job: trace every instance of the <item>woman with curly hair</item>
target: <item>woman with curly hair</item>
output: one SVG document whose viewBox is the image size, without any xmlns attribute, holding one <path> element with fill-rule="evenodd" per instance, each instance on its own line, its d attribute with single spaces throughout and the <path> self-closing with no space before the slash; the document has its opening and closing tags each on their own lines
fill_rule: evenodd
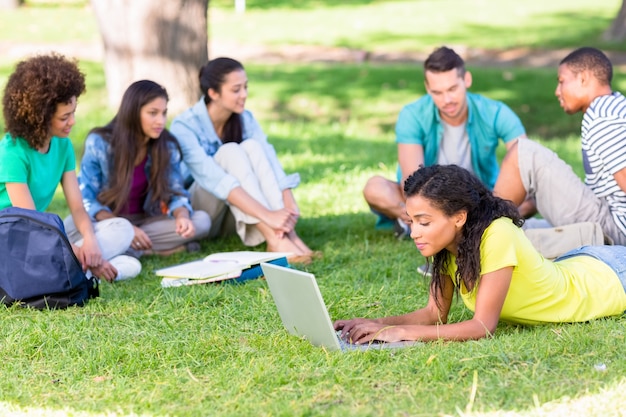
<svg viewBox="0 0 626 417">
<path fill-rule="evenodd" d="M 92 219 L 99 222 L 119 216 L 129 219 L 133 225 L 132 248 L 136 255 L 151 254 L 167 255 L 182 250 L 196 251 L 200 248 L 196 240 L 207 235 L 211 224 L 208 214 L 202 211 L 193 211 L 189 202 L 180 170 L 181 153 L 177 142 L 165 127 L 166 123 L 168 96 L 165 89 L 154 81 L 142 80 L 130 85 L 124 93 L 117 115 L 105 126 L 93 129 L 87 137 L 79 178 L 85 208 Z M 68 218 L 66 225 L 69 234 L 73 233 L 74 228 Z"/>
<path fill-rule="evenodd" d="M 428 304 L 423 308 L 404 315 L 372 319 L 361 318 L 335 321 L 335 328 L 354 342 L 417 340 L 464 340 L 477 339 L 493 335 L 500 319 L 513 323 L 529 325 L 544 323 L 583 322 L 597 318 L 622 314 L 626 308 L 626 246 L 584 246 L 569 252 L 553 261 L 547 260 L 537 252 L 522 230 L 523 220 L 512 202 L 495 197 L 476 177 L 464 169 L 454 165 L 442 166 L 436 165 L 418 169 L 405 181 L 406 209 L 411 221 L 411 237 L 422 256 L 433 257 L 433 267 Z M 455 290 L 474 315 L 470 320 L 448 324 L 447 319 Z"/>
<path fill-rule="evenodd" d="M 76 223 L 78 233 L 71 240 L 75 254 L 85 269 L 89 269 L 93 275 L 109 281 L 132 278 L 140 272 L 141 266 L 137 260 L 122 254 L 129 248 L 132 237 L 132 224 L 121 218 L 113 219 L 94 228 L 82 204 L 82 198 L 75 171 L 75 156 L 71 141 L 68 137 L 74 124 L 77 99 L 85 90 L 85 80 L 76 63 L 58 54 L 35 56 L 19 63 L 7 82 L 2 103 L 6 134 L 0 142 L 0 209 L 12 206 L 45 212 L 51 202 L 58 185 L 61 184 L 68 207 Z"/>
</svg>

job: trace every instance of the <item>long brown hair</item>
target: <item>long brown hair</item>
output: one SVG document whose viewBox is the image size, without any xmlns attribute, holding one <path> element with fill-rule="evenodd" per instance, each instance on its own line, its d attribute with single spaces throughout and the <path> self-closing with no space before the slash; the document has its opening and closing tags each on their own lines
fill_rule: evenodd
<svg viewBox="0 0 626 417">
<path fill-rule="evenodd" d="M 108 186 L 98 196 L 98 201 L 107 206 L 117 215 L 127 202 L 130 191 L 135 163 L 144 135 L 141 125 L 141 108 L 157 98 L 163 98 L 168 101 L 167 91 L 157 83 L 147 80 L 141 80 L 130 85 L 124 94 L 117 114 L 106 126 L 93 129 L 91 133 L 99 134 L 109 143 L 113 152 L 113 156 L 109 163 L 109 170 L 110 176 Z M 160 209 L 162 203 L 167 204 L 176 192 L 170 188 L 168 179 L 171 168 L 170 159 L 170 143 L 174 143 L 180 153 L 178 143 L 168 130 L 164 129 L 159 138 L 149 141 L 147 153 L 150 157 L 152 162 L 148 179 L 148 191 L 151 196 L 150 207 L 156 207 Z"/>
</svg>

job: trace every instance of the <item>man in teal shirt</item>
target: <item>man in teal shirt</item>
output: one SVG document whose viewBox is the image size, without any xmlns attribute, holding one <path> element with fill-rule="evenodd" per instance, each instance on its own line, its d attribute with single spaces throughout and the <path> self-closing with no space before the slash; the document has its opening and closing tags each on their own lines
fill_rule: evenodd
<svg viewBox="0 0 626 417">
<path fill-rule="evenodd" d="M 373 211 L 380 215 L 378 226 L 393 226 L 397 236 L 401 238 L 409 234 L 408 219 L 404 206 L 404 197 L 402 187 L 406 178 L 421 166 L 428 166 L 436 164 L 455 164 L 470 170 L 487 186 L 492 189 L 496 181 L 499 169 L 496 157 L 496 150 L 500 141 L 504 142 L 508 150 L 519 138 L 526 137 L 525 130 L 518 116 L 506 104 L 466 91 L 472 84 L 471 72 L 466 71 L 463 59 L 451 49 L 444 46 L 435 50 L 424 63 L 425 81 L 427 95 L 405 106 L 400 113 L 396 125 L 396 142 L 398 146 L 398 177 L 396 182 L 377 175 L 369 179 L 364 189 L 364 197 Z"/>
</svg>

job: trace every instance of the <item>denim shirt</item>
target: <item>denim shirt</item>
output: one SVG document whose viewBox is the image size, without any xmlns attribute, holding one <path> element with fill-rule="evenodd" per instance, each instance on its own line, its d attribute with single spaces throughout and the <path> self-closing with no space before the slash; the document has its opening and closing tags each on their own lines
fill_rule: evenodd
<svg viewBox="0 0 626 417">
<path fill-rule="evenodd" d="M 175 118 L 171 124 L 170 131 L 177 139 L 182 150 L 183 158 L 182 170 L 184 179 L 190 175 L 203 188 L 222 200 L 226 200 L 231 191 L 240 185 L 237 179 L 223 170 L 213 157 L 222 144 L 209 117 L 206 105 L 202 97 L 196 104 Z M 300 182 L 299 174 L 286 175 L 278 160 L 274 147 L 269 143 L 266 136 L 251 112 L 245 110 L 241 115 L 242 120 L 243 140 L 255 140 L 261 143 L 268 161 L 274 173 L 281 190 L 295 188 Z"/>
<path fill-rule="evenodd" d="M 111 212 L 110 208 L 101 204 L 97 199 L 98 194 L 108 185 L 110 176 L 109 161 L 113 160 L 111 145 L 98 134 L 92 133 L 87 137 L 78 180 L 83 199 L 83 204 L 91 219 L 95 221 L 95 216 L 98 212 L 103 210 Z M 192 211 L 188 198 L 188 194 L 183 186 L 183 179 L 180 169 L 180 154 L 174 143 L 170 143 L 169 146 L 171 167 L 168 180 L 170 189 L 175 192 L 181 193 L 181 195 L 173 195 L 168 203 L 167 215 L 172 216 L 172 212 L 179 207 L 186 207 L 191 215 Z M 145 199 L 144 210 L 148 215 L 154 216 L 162 214 L 158 201 L 150 206 L 151 193 L 149 192 Z M 148 158 L 145 168 L 146 175 L 149 177 L 150 168 L 152 164 L 151 158 L 148 154 Z"/>
<path fill-rule="evenodd" d="M 515 139 L 525 134 L 525 130 L 518 116 L 504 103 L 473 93 L 467 92 L 468 117 L 466 127 L 470 144 L 472 166 L 475 173 L 487 187 L 493 190 L 499 171 L 496 155 L 496 150 L 500 139 L 505 143 Z M 436 163 L 439 150 L 444 130 L 439 112 L 431 96 L 427 95 L 405 106 L 400 113 L 396 125 L 396 143 L 422 145 L 424 150 L 424 165 L 430 166 Z M 398 167 L 398 178 L 402 178 Z"/>
</svg>

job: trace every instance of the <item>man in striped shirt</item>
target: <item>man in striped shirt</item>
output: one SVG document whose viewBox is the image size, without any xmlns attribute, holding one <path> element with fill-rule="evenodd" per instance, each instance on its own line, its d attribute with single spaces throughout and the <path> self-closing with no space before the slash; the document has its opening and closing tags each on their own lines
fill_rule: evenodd
<svg viewBox="0 0 626 417">
<path fill-rule="evenodd" d="M 605 234 L 617 244 L 626 245 L 626 98 L 611 88 L 612 64 L 605 54 L 596 48 L 584 47 L 572 52 L 561 61 L 558 71 L 558 83 L 555 93 L 562 108 L 567 114 L 583 113 L 581 140 L 585 179 L 583 183 L 566 163 L 553 152 L 531 140 L 521 139 L 509 150 L 502 163 L 500 175 L 494 189 L 494 194 L 520 205 L 528 195 L 535 198 L 538 211 L 553 227 L 586 221 L 600 223 Z"/>
</svg>

